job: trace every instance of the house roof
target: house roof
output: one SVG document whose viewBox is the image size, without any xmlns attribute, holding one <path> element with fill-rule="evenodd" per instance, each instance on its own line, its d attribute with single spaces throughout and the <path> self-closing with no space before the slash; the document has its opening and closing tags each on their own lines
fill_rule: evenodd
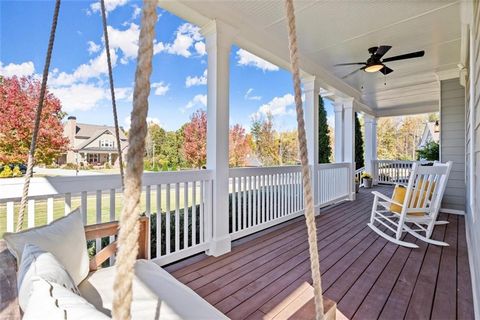
<svg viewBox="0 0 480 320">
<path fill-rule="evenodd" d="M 90 144 L 103 134 L 107 132 L 113 135 L 115 134 L 115 127 L 111 126 L 98 125 L 86 124 L 77 123 L 76 128 L 76 133 L 75 138 L 80 139 L 78 138 L 82 138 L 86 139 L 74 148 L 78 150 L 83 149 Z M 119 132 L 122 148 L 120 149 L 124 150 L 128 145 L 127 138 L 121 126 Z"/>
<path fill-rule="evenodd" d="M 89 124 L 77 123 L 76 126 L 76 137 L 81 137 L 90 138 L 95 135 L 99 136 L 98 135 L 99 132 L 103 132 L 108 129 L 111 133 L 115 133 L 115 127 L 113 126 L 99 125 Z M 127 140 L 127 138 L 122 127 L 120 127 L 120 139 L 123 140 Z"/>
<path fill-rule="evenodd" d="M 440 131 L 438 122 L 429 122 L 426 124 L 426 128 L 429 130 L 432 137 L 432 140 L 438 143 L 440 138 Z"/>
</svg>

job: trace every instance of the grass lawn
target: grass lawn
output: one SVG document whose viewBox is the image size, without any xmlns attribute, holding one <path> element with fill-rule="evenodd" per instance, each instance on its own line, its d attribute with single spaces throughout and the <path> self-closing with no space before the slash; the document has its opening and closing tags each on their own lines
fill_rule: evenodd
<svg viewBox="0 0 480 320">
<path fill-rule="evenodd" d="M 87 198 L 87 224 L 94 224 L 100 222 L 106 222 L 110 221 L 110 193 L 104 192 L 101 198 L 101 220 L 97 222 L 96 211 L 96 194 L 89 194 Z M 35 226 L 43 225 L 47 223 L 47 200 L 39 200 L 35 202 Z M 53 214 L 55 219 L 62 217 L 65 213 L 63 198 L 58 198 L 54 200 L 54 206 Z M 6 230 L 7 225 L 6 216 L 6 203 L 0 204 L 0 238 Z M 123 203 L 123 194 L 117 193 L 115 199 L 115 211 L 116 215 L 115 219 L 119 219 Z M 161 195 L 161 210 L 166 213 L 167 207 L 167 198 L 165 188 L 162 188 Z M 156 188 L 152 188 L 151 193 L 151 212 L 157 212 L 156 197 Z M 170 210 L 174 212 L 176 203 L 175 190 L 173 187 L 170 192 Z M 179 189 L 179 197 L 178 206 L 180 210 L 184 207 L 184 189 L 182 184 Z M 80 196 L 72 196 L 72 203 L 71 208 L 73 209 L 80 206 Z M 144 191 L 142 194 L 140 207 L 143 213 L 146 209 L 146 194 Z M 188 195 L 187 206 L 193 205 L 192 198 L 192 189 L 188 188 Z M 15 217 L 14 222 L 16 227 L 19 205 L 19 201 L 15 206 Z M 200 198 L 200 189 L 197 182 L 196 202 L 198 205 Z M 28 214 L 25 215 L 24 229 L 28 224 Z"/>
</svg>

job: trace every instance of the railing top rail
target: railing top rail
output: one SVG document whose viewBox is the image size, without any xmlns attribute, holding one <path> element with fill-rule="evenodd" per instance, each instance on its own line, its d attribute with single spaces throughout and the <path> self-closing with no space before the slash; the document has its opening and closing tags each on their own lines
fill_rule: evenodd
<svg viewBox="0 0 480 320">
<path fill-rule="evenodd" d="M 317 165 L 317 170 L 327 169 L 332 168 L 344 168 L 342 167 L 351 168 L 349 167 L 353 164 L 352 163 L 346 162 L 341 162 L 339 163 L 322 163 Z"/>
<path fill-rule="evenodd" d="M 121 189 L 121 179 L 119 174 L 110 174 L 108 175 L 72 176 L 64 177 L 40 177 L 32 179 L 29 192 L 29 199 L 36 199 L 60 195 L 68 193 L 75 194 L 86 191 L 90 191 L 116 189 Z M 211 170 L 186 170 L 183 171 L 147 172 L 143 174 L 142 183 L 143 186 L 152 185 L 177 183 L 198 181 L 211 180 L 213 176 Z M 22 191 L 24 180 L 21 178 L 17 179 L 0 180 L 0 202 L 19 201 Z"/>
<path fill-rule="evenodd" d="M 434 161 L 422 160 L 417 161 L 409 160 L 380 160 L 376 159 L 378 160 L 372 160 L 373 162 L 390 163 L 404 163 L 408 164 L 419 163 L 434 163 Z"/>
<path fill-rule="evenodd" d="M 281 166 L 259 167 L 249 167 L 229 168 L 229 177 L 237 177 L 250 176 L 265 175 L 278 174 L 287 173 L 300 172 L 302 167 L 295 165 L 291 165 L 287 166 Z"/>
<path fill-rule="evenodd" d="M 365 171 L 365 167 L 361 167 L 361 168 L 355 170 L 355 174 L 361 173 L 361 172 Z"/>
<path fill-rule="evenodd" d="M 234 177 L 255 176 L 262 175 L 281 174 L 286 173 L 301 172 L 301 166 L 297 165 L 290 165 L 288 166 L 281 166 L 259 167 L 251 167 L 229 168 L 229 177 L 233 178 Z M 318 170 L 333 168 L 341 168 L 345 167 L 349 168 L 351 164 L 346 162 L 344 163 L 329 163 L 319 164 L 316 166 Z"/>
</svg>

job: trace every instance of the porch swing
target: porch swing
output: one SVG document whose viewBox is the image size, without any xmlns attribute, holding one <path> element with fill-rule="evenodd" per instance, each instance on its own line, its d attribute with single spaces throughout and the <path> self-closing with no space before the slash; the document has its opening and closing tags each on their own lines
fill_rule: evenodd
<svg viewBox="0 0 480 320">
<path fill-rule="evenodd" d="M 56 0 L 53 19 L 31 145 L 28 157 L 28 165 L 17 226 L 17 233 L 6 233 L 4 237 L 10 250 L 17 258 L 19 290 L 18 300 L 26 319 L 36 319 L 45 316 L 52 319 L 57 316 L 69 319 L 104 319 L 111 315 L 115 319 L 225 319 L 226 317 L 195 293 L 153 262 L 136 258 L 147 259 L 149 219 L 141 216 L 139 206 L 143 168 L 143 158 L 147 128 L 146 122 L 152 65 L 154 30 L 157 20 L 156 1 L 144 0 L 137 63 L 125 177 L 119 149 L 120 168 L 124 193 L 124 201 L 119 224 L 113 222 L 83 227 L 82 216 L 78 209 L 48 225 L 22 231 L 24 215 L 34 160 L 35 147 L 39 127 L 60 5 L 60 0 Z M 284 0 L 287 15 L 290 56 L 294 88 L 305 203 L 305 215 L 307 228 L 315 310 L 311 319 L 335 319 L 335 305 L 329 301 L 325 310 L 322 293 L 315 219 L 306 143 L 306 137 L 302 105 L 298 53 L 293 0 Z M 120 148 L 112 72 L 109 48 L 104 0 L 100 0 L 117 141 Z M 89 262 L 86 250 L 86 240 L 116 235 L 118 230 L 118 239 L 101 250 Z M 116 254 L 116 263 L 114 267 L 98 269 L 105 260 Z M 8 288 L 2 287 L 0 297 L 9 297 L 11 293 L 4 294 Z"/>
</svg>

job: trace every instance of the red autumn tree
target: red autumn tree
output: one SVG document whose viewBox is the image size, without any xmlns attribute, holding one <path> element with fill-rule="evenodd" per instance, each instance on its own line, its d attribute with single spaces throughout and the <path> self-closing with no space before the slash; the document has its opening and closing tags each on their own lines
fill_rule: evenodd
<svg viewBox="0 0 480 320">
<path fill-rule="evenodd" d="M 196 168 L 200 168 L 206 164 L 206 151 L 207 117 L 206 112 L 202 110 L 197 110 L 192 116 L 190 122 L 185 125 L 184 130 L 184 136 L 183 151 L 185 159 L 188 165 Z"/>
<path fill-rule="evenodd" d="M 5 78 L 0 77 L 0 164 L 26 162 L 34 126 L 35 112 L 38 104 L 38 100 L 40 92 L 40 82 L 30 77 L 25 77 L 19 78 L 15 77 Z M 35 157 L 37 162 L 49 164 L 65 150 L 69 141 L 63 137 L 63 127 L 61 121 L 65 114 L 61 110 L 61 103 L 53 94 L 47 91 L 45 97 L 37 143 Z"/>
<path fill-rule="evenodd" d="M 240 167 L 246 165 L 246 160 L 247 156 L 250 152 L 250 146 L 248 142 L 246 137 L 245 130 L 240 124 L 236 124 L 230 129 L 229 136 L 229 163 L 231 167 Z"/>
</svg>

